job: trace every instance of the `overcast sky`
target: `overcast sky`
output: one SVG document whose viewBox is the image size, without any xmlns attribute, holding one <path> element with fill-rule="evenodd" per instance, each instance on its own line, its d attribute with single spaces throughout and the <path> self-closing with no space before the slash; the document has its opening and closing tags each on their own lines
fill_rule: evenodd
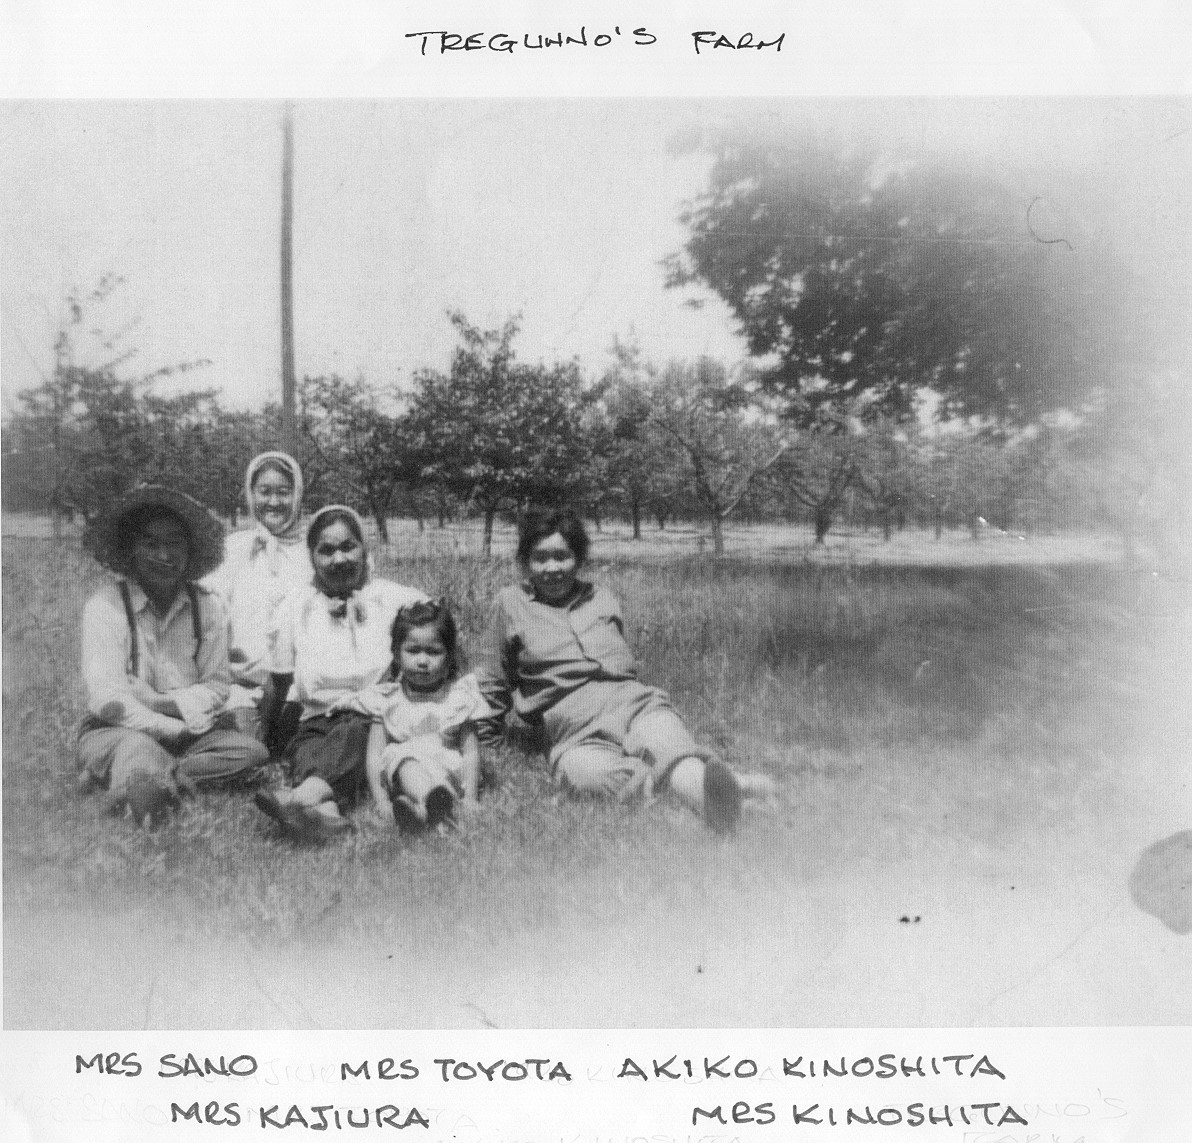
<svg viewBox="0 0 1192 1143">
<path fill-rule="evenodd" d="M 331 372 L 401 384 L 420 366 L 446 367 L 455 341 L 444 311 L 458 307 L 474 322 L 493 327 L 518 310 L 525 316 L 518 354 L 530 360 L 578 357 L 591 374 L 603 369 L 613 337 L 635 336 L 654 360 L 710 354 L 731 363 L 744 354 L 726 309 L 713 297 L 699 310 L 683 304 L 694 292 L 665 289 L 660 259 L 682 246 L 681 205 L 703 187 L 708 160 L 669 149 L 675 134 L 709 120 L 855 122 L 875 130 L 896 156 L 926 149 L 979 159 L 1007 171 L 1036 171 L 1021 193 L 1046 198 L 1036 223 L 1061 220 L 1073 203 L 1054 190 L 1074 170 L 1116 203 L 1114 225 L 1126 240 L 1148 244 L 1186 225 L 1192 118 L 1188 101 L 879 101 L 871 103 L 543 99 L 512 102 L 489 100 L 326 101 L 297 103 L 294 250 L 296 353 L 299 374 Z M 73 285 L 88 290 L 107 272 L 123 275 L 127 284 L 94 315 L 107 332 L 137 318 L 127 338 L 142 370 L 206 357 L 213 364 L 175 384 L 217 386 L 230 406 L 255 406 L 279 393 L 278 260 L 280 217 L 281 106 L 272 102 L 13 102 L 0 106 L 3 243 L 0 351 L 5 400 L 48 374 L 64 296 Z M 1184 263 L 1174 286 L 1188 284 Z"/>
</svg>

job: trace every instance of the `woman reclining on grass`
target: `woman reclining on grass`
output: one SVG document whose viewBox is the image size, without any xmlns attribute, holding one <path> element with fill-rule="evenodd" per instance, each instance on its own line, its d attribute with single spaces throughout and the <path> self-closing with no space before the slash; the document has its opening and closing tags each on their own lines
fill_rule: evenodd
<svg viewBox="0 0 1192 1143">
<path fill-rule="evenodd" d="M 573 512 L 535 510 L 527 514 L 520 524 L 517 557 L 525 582 L 500 591 L 479 658 L 477 672 L 482 693 L 496 714 L 478 724 L 482 742 L 496 741 L 503 734 L 503 720 L 510 710 L 545 730 L 553 775 L 568 789 L 626 799 L 639 790 L 669 788 L 716 832 L 730 831 L 738 820 L 743 796 L 762 796 L 773 784 L 763 775 L 738 775 L 696 742 L 664 691 L 638 682 L 635 658 L 625 639 L 619 604 L 609 592 L 578 577 L 590 545 L 581 520 Z"/>
</svg>

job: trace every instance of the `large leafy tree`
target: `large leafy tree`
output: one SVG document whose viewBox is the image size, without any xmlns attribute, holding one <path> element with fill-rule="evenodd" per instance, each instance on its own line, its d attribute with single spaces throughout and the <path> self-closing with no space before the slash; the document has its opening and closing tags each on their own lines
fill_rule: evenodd
<svg viewBox="0 0 1192 1143">
<path fill-rule="evenodd" d="M 935 391 L 939 415 L 977 415 L 1005 423 L 1031 423 L 1047 410 L 1078 405 L 1112 377 L 1122 301 L 1109 251 L 1068 211 L 1058 238 L 1027 178 L 996 177 L 974 168 L 960 170 L 938 162 L 897 160 L 873 143 L 809 134 L 780 138 L 758 135 L 708 137 L 700 143 L 714 155 L 707 190 L 686 207 L 680 217 L 690 233 L 684 248 L 668 260 L 668 283 L 675 287 L 697 283 L 709 287 L 729 305 L 770 390 L 791 399 L 790 415 L 807 426 L 867 414 L 909 419 L 921 389 Z"/>
<path fill-rule="evenodd" d="M 511 317 L 500 329 L 484 330 L 470 323 L 461 312 L 448 314 L 460 340 L 447 373 L 427 369 L 417 373 L 408 421 L 427 457 L 422 476 L 480 509 L 484 519 L 484 552 L 490 553 L 495 514 L 504 509 L 516 509 L 532 501 L 545 502 L 570 499 L 582 493 L 587 465 L 588 443 L 583 428 L 584 410 L 591 399 L 576 363 L 528 364 L 517 360 L 513 346 L 520 320 Z"/>
<path fill-rule="evenodd" d="M 619 503 L 630 517 L 633 538 L 640 541 L 642 514 L 651 510 L 662 521 L 682 498 L 685 481 L 685 459 L 674 436 L 661 431 L 654 417 L 656 369 L 644 359 L 637 344 L 615 341 L 612 351 L 614 362 L 602 378 L 599 405 L 593 410 L 592 453 L 590 480 L 596 491 Z"/>
</svg>

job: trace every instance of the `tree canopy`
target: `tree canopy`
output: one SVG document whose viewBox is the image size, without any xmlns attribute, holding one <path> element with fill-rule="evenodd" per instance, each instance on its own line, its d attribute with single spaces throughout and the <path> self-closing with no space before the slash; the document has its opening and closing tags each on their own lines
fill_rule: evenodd
<svg viewBox="0 0 1192 1143">
<path fill-rule="evenodd" d="M 581 421 L 587 401 L 579 368 L 574 362 L 531 365 L 517 361 L 512 343 L 519 329 L 519 320 L 511 317 L 500 329 L 484 330 L 471 324 L 462 313 L 448 315 L 461 338 L 447 373 L 424 369 L 415 375 L 415 391 L 409 414 L 411 430 L 423 444 L 425 454 L 434 458 L 422 475 L 431 482 L 439 482 L 462 500 L 477 504 L 485 516 L 485 552 L 490 548 L 493 522 L 498 509 L 571 497 L 578 490 L 585 467 L 586 443 Z"/>
<path fill-rule="evenodd" d="M 921 390 L 936 393 L 940 415 L 976 415 L 1007 423 L 1030 423 L 1048 410 L 1075 407 L 1106 384 L 1115 367 L 1115 335 L 1122 325 L 1120 279 L 1107 246 L 1070 211 L 1059 220 L 1033 192 L 1031 180 L 923 160 L 895 160 L 873 142 L 810 134 L 780 138 L 759 135 L 709 137 L 699 144 L 713 155 L 707 188 L 679 216 L 690 233 L 683 249 L 667 260 L 669 286 L 703 284 L 722 297 L 736 317 L 767 388 L 789 399 L 789 414 L 807 425 L 843 412 L 909 418 Z"/>
</svg>

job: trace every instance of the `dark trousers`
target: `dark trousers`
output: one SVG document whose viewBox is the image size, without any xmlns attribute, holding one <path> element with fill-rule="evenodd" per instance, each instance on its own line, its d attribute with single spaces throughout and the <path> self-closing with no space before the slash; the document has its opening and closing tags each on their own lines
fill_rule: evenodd
<svg viewBox="0 0 1192 1143">
<path fill-rule="evenodd" d="M 336 711 L 329 715 L 317 716 L 302 720 L 286 751 L 286 756 L 290 760 L 295 786 L 310 777 L 318 777 L 327 782 L 332 789 L 336 802 L 343 808 L 352 806 L 367 789 L 366 760 L 367 745 L 372 722 L 369 716 L 351 711 Z"/>
</svg>

